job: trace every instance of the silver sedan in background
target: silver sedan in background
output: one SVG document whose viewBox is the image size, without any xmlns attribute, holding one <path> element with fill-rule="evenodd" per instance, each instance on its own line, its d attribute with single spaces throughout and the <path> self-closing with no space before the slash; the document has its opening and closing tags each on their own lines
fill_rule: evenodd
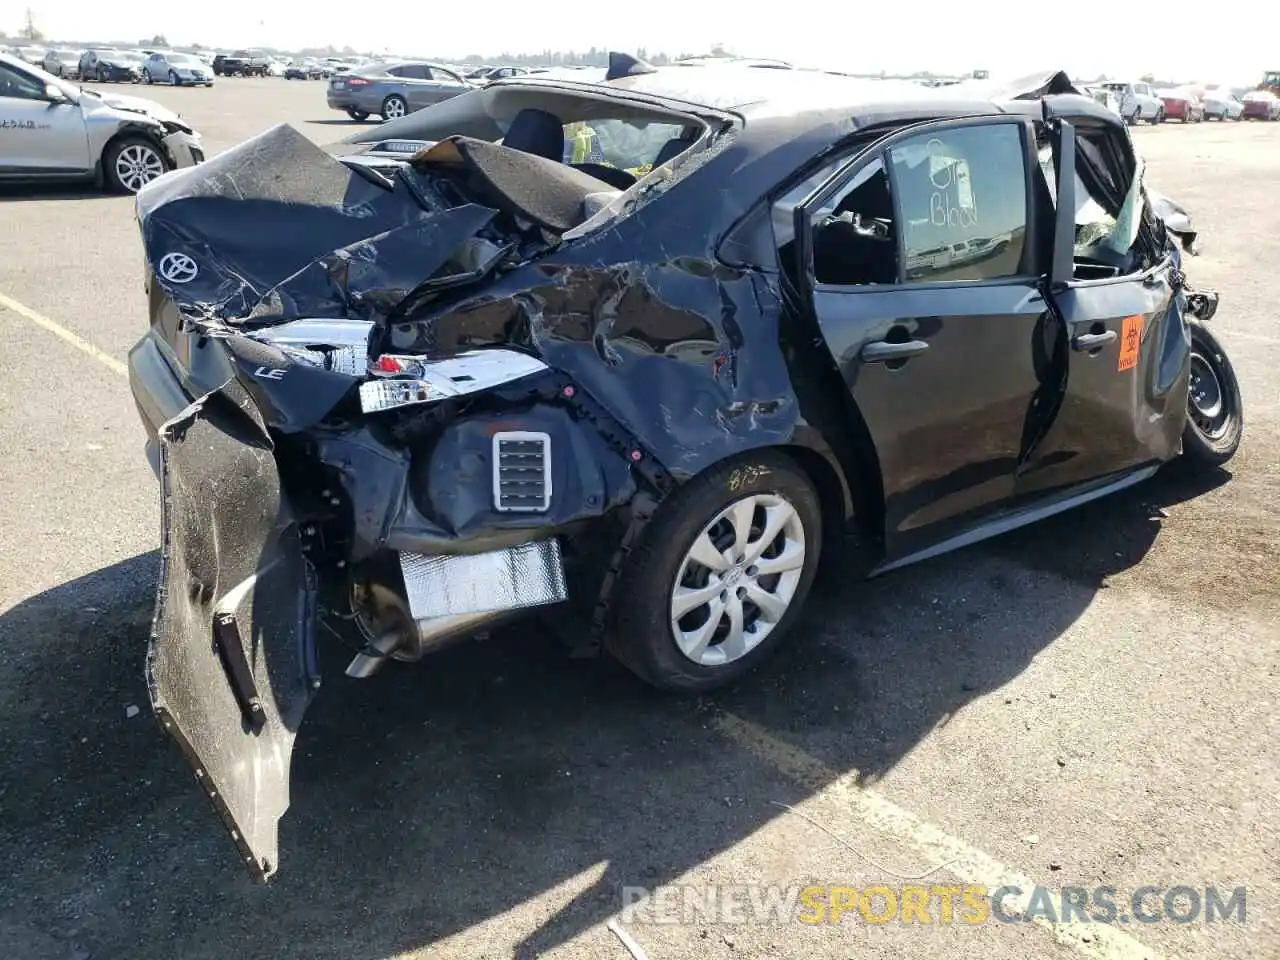
<svg viewBox="0 0 1280 960">
<path fill-rule="evenodd" d="M 439 65 L 418 61 L 390 61 L 369 64 L 332 76 L 327 87 L 327 103 L 331 108 L 345 112 L 354 120 L 361 121 L 375 115 L 391 120 L 477 88 L 455 72 Z"/>
<path fill-rule="evenodd" d="M 143 83 L 167 83 L 174 86 L 187 85 L 202 85 L 213 87 L 214 77 L 212 68 L 194 55 L 167 51 L 152 51 L 144 61 L 140 70 Z"/>
<path fill-rule="evenodd" d="M 64 48 L 55 48 L 47 50 L 40 64 L 45 71 L 55 76 L 67 79 L 78 79 L 80 75 L 80 68 L 81 52 Z"/>
<path fill-rule="evenodd" d="M 1237 121 L 1241 119 L 1244 111 L 1244 104 L 1228 88 L 1216 88 L 1206 90 L 1202 98 L 1205 119 L 1230 120 Z"/>
<path fill-rule="evenodd" d="M 0 54 L 0 182 L 11 180 L 32 181 L 50 180 L 96 182 L 116 191 L 133 193 L 170 170 L 203 162 L 204 156 L 199 135 L 179 116 L 154 101 L 79 88 L 17 58 Z"/>
</svg>

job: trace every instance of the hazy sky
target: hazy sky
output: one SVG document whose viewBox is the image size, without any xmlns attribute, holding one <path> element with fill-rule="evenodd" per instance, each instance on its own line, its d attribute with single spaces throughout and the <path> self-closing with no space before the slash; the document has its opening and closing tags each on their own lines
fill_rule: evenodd
<svg viewBox="0 0 1280 960">
<path fill-rule="evenodd" d="M 32 0 L 36 25 L 50 38 L 143 38 L 162 32 L 173 44 L 200 43 L 207 46 L 268 45 L 284 48 L 331 45 L 459 58 L 469 54 L 598 48 L 702 53 L 718 42 L 743 55 L 780 57 L 802 65 L 854 70 L 930 70 L 959 73 L 981 67 L 997 75 L 1018 75 L 1047 66 L 1064 67 L 1082 76 L 1155 74 L 1172 79 L 1256 84 L 1263 69 L 1280 69 L 1280 53 L 1273 31 L 1244 28 L 1268 4 L 1262 0 L 1220 0 L 1210 5 L 1187 6 L 1191 29 L 1171 24 L 1168 5 L 1074 5 L 1085 17 L 1064 16 L 1036 42 L 1031 22 L 1049 22 L 1050 7 L 999 0 L 976 0 L 966 3 L 937 0 L 867 4 L 800 1 L 728 4 L 694 0 L 644 0 L 616 3 L 582 0 L 490 0 L 486 3 L 421 0 L 391 4 L 303 3 L 298 0 L 185 0 L 124 4 L 85 0 Z M 21 0 L 0 0 L 0 27 L 11 34 L 21 27 L 27 5 Z M 1012 23 L 1025 25 L 1015 41 Z"/>
</svg>

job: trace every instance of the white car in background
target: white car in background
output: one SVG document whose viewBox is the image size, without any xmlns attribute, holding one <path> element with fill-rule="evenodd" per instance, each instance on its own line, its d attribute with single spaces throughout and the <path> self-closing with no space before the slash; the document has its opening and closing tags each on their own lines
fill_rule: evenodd
<svg viewBox="0 0 1280 960">
<path fill-rule="evenodd" d="M 1150 84 L 1141 81 L 1131 82 L 1103 82 L 1095 86 L 1109 90 L 1116 96 L 1119 102 L 1119 113 L 1130 125 L 1144 120 L 1151 123 L 1158 123 L 1163 121 L 1165 114 L 1163 103 Z"/>
<path fill-rule="evenodd" d="M 117 192 L 134 193 L 168 171 L 201 163 L 205 157 L 199 134 L 177 114 L 154 101 L 80 88 L 21 60 L 0 54 L 0 133 L 0 181 L 66 181 L 95 182 Z"/>
<path fill-rule="evenodd" d="M 1238 121 L 1242 119 L 1244 108 L 1242 101 L 1230 90 L 1224 87 L 1207 89 L 1202 97 L 1205 119 L 1229 120 Z"/>
</svg>

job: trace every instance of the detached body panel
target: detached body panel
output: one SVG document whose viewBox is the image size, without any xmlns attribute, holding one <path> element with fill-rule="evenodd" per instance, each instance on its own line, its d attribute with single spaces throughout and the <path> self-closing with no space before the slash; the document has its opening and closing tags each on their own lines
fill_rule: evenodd
<svg viewBox="0 0 1280 960">
<path fill-rule="evenodd" d="M 289 805 L 289 771 L 294 739 L 319 679 L 315 649 L 315 585 L 303 555 L 298 526 L 283 495 L 269 439 L 258 420 L 220 395 L 211 395 L 190 406 L 160 428 L 159 457 L 163 527 L 160 578 L 147 669 L 152 706 L 164 730 L 174 738 L 194 770 L 199 785 L 227 827 L 251 875 L 265 880 L 277 867 L 277 822 Z"/>
</svg>

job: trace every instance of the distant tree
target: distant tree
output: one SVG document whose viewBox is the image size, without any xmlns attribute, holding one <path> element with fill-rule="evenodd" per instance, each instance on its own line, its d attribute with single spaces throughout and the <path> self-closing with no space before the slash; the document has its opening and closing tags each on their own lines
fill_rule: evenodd
<svg viewBox="0 0 1280 960">
<path fill-rule="evenodd" d="M 1155 82 L 1155 78 L 1154 74 L 1150 73 L 1146 73 L 1139 77 L 1141 82 L 1150 84 Z"/>
<path fill-rule="evenodd" d="M 26 16 L 24 25 L 18 34 L 21 38 L 33 43 L 42 42 L 45 38 L 44 34 L 35 26 L 32 10 L 29 7 L 26 11 Z"/>
<path fill-rule="evenodd" d="M 144 38 L 139 41 L 140 46 L 156 48 L 164 48 L 169 46 L 167 39 L 163 34 L 157 34 L 149 39 Z"/>
</svg>

